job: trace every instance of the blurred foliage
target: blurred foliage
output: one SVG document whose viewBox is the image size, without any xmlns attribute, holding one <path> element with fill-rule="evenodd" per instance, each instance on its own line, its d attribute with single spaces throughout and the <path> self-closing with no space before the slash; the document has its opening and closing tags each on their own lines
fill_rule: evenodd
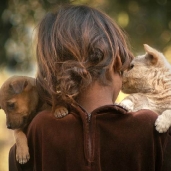
<svg viewBox="0 0 171 171">
<path fill-rule="evenodd" d="M 69 3 L 70 0 L 7 0 L 1 0 L 0 5 L 0 66 L 13 72 L 16 71 L 29 71 L 35 69 L 35 41 L 34 39 L 36 31 L 36 26 L 41 19 L 45 14 L 48 10 L 53 10 L 60 4 L 65 3 Z M 156 48 L 165 53 L 171 63 L 171 58 L 168 57 L 171 56 L 171 0 L 141 0 L 137 1 L 133 0 L 130 1 L 126 0 L 76 0 L 71 3 L 82 4 L 88 4 L 92 6 L 97 7 L 107 12 L 111 17 L 115 19 L 118 24 L 124 29 L 129 37 L 130 42 L 133 51 L 136 56 L 139 53 L 143 53 L 143 48 L 142 44 L 146 43 Z"/>
</svg>

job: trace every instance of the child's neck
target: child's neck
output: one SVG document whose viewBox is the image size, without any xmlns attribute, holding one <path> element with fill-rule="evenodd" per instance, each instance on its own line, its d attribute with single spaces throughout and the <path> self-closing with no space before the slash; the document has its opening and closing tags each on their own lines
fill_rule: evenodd
<svg viewBox="0 0 171 171">
<path fill-rule="evenodd" d="M 102 86 L 98 83 L 96 82 L 88 88 L 82 92 L 80 94 L 77 98 L 76 101 L 89 113 L 90 113 L 95 109 L 101 106 L 106 105 L 113 104 L 113 94 L 112 90 L 110 86 Z"/>
</svg>

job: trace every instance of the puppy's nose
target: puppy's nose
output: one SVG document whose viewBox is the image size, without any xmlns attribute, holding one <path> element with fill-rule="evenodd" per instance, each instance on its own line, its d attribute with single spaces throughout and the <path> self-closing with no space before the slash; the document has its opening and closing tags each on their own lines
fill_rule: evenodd
<svg viewBox="0 0 171 171">
<path fill-rule="evenodd" d="M 12 129 L 11 123 L 8 123 L 7 126 L 8 129 Z"/>
</svg>

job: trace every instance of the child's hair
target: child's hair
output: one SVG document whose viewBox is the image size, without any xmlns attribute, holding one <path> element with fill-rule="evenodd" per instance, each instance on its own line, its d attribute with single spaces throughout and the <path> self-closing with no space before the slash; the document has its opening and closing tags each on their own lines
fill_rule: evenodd
<svg viewBox="0 0 171 171">
<path fill-rule="evenodd" d="M 119 69 L 119 73 L 127 68 L 133 57 L 127 45 L 124 33 L 122 31 L 112 20 L 112 19 L 102 12 L 96 9 L 83 5 L 66 5 L 68 6 L 63 6 L 55 13 L 48 13 L 40 23 L 38 32 L 37 55 L 38 69 L 37 82 L 41 88 L 42 92 L 40 93 L 50 98 L 48 98 L 51 104 L 53 100 L 62 99 L 66 101 L 70 97 L 74 99 L 76 96 L 94 81 L 97 80 L 102 84 L 107 85 L 111 78 L 107 74 L 110 66 L 116 58 L 119 58 L 122 65 Z"/>
</svg>

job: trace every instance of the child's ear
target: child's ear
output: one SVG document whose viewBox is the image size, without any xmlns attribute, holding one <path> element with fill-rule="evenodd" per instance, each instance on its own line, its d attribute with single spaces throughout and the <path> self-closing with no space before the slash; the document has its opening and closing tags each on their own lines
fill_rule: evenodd
<svg viewBox="0 0 171 171">
<path fill-rule="evenodd" d="M 120 71 L 120 70 L 122 66 L 121 58 L 120 58 L 119 54 L 118 54 L 115 59 L 114 62 L 114 71 Z"/>
<path fill-rule="evenodd" d="M 157 64 L 158 60 L 158 54 L 159 52 L 153 48 L 146 44 L 144 44 L 144 48 L 147 53 L 146 57 L 150 62 L 150 63 L 154 65 Z"/>
</svg>

